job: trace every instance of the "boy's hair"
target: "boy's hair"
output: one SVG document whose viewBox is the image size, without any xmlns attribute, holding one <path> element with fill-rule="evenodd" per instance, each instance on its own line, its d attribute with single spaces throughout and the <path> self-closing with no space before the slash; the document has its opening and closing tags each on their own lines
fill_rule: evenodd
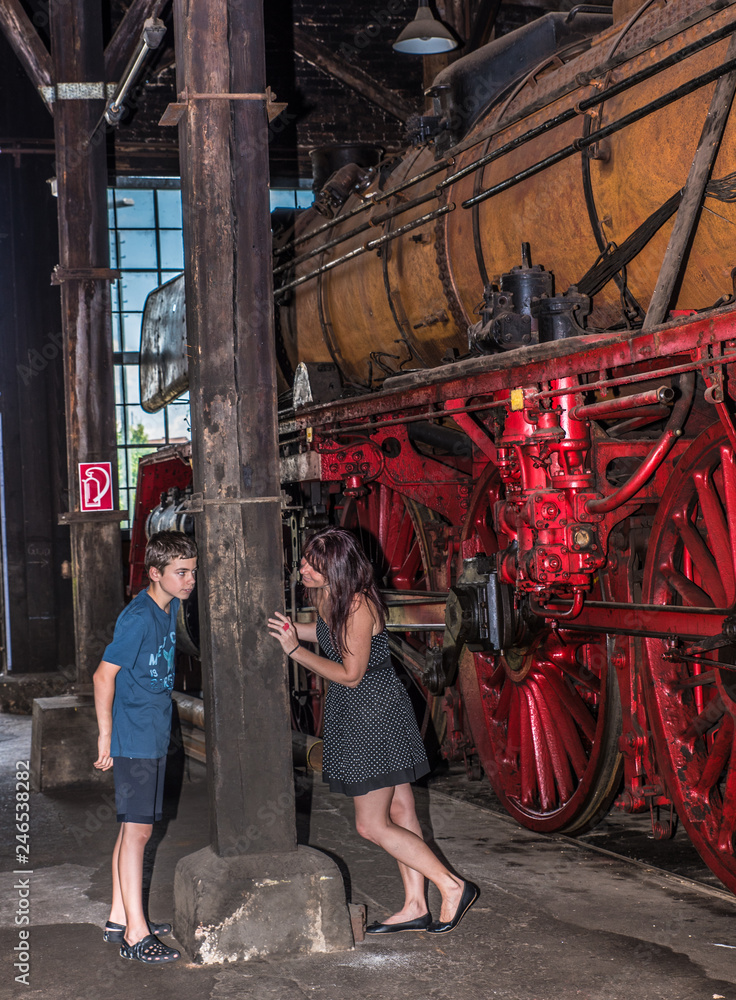
<svg viewBox="0 0 736 1000">
<path fill-rule="evenodd" d="M 176 558 L 189 559 L 197 557 L 197 547 L 193 538 L 181 531 L 166 530 L 157 532 L 150 536 L 146 546 L 144 560 L 146 572 L 153 566 L 162 574 L 166 566 Z"/>
</svg>

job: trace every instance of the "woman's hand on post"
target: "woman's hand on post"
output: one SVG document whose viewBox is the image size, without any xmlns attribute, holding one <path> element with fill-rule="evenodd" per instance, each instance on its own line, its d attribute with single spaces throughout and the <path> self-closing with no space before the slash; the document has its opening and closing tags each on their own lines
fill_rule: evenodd
<svg viewBox="0 0 736 1000">
<path fill-rule="evenodd" d="M 278 612 L 274 612 L 274 616 L 268 619 L 269 634 L 274 638 L 278 640 L 283 650 L 287 655 L 291 655 L 299 645 L 299 639 L 295 628 L 290 619 Z"/>
</svg>

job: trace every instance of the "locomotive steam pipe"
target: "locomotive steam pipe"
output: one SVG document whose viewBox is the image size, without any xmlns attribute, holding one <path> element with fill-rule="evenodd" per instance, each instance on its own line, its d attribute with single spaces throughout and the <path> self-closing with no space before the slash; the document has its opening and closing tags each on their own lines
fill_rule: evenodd
<svg viewBox="0 0 736 1000">
<path fill-rule="evenodd" d="M 570 416 L 576 419 L 585 420 L 603 420 L 620 415 L 624 410 L 624 415 L 640 416 L 640 413 L 628 413 L 642 407 L 659 404 L 669 404 L 674 398 L 674 392 L 670 386 L 662 386 L 641 393 L 604 400 L 591 404 L 574 406 L 570 411 Z"/>
<path fill-rule="evenodd" d="M 729 24 L 696 41 L 667 57 L 583 100 L 573 109 L 566 110 L 494 151 L 467 165 L 436 185 L 438 192 L 536 137 L 569 121 L 637 85 L 709 47 L 733 33 L 735 25 Z M 376 205 L 454 165 L 455 155 L 444 158 L 429 168 L 384 192 L 378 192 L 368 201 L 340 217 L 339 221 L 344 222 L 369 210 Z M 296 238 L 288 244 L 275 250 L 275 255 L 281 255 L 331 229 L 336 221 L 331 220 Z M 592 72 L 591 77 L 602 75 L 616 68 L 628 59 L 628 55 L 624 58 L 612 58 Z M 471 140 L 456 145 L 455 151 L 459 152 L 481 143 L 496 132 L 485 130 Z M 435 196 L 431 194 L 395 209 L 397 215 L 411 207 Z M 341 237 L 346 239 L 364 230 L 360 227 Z M 574 85 L 586 85 L 589 81 L 579 78 Z M 503 122 L 504 129 L 514 122 L 513 118 Z M 324 245 L 319 249 L 323 250 L 328 248 Z"/>
<path fill-rule="evenodd" d="M 615 121 L 578 139 L 547 157 L 499 183 L 462 202 L 462 208 L 467 209 L 513 187 L 571 156 L 591 146 L 692 93 L 736 69 L 736 59 L 730 59 L 711 70 L 682 85 Z"/>
<path fill-rule="evenodd" d="M 326 222 L 304 234 L 296 237 L 288 243 L 273 252 L 277 255 L 282 255 L 291 249 L 304 243 L 311 241 L 314 237 L 332 229 L 336 221 L 344 222 L 356 217 L 376 205 L 388 200 L 392 197 L 406 189 L 444 170 L 455 162 L 454 156 L 442 160 L 404 182 L 384 192 L 378 191 L 371 194 L 370 199 L 336 219 Z"/>
<path fill-rule="evenodd" d="M 442 207 L 434 212 L 425 215 L 379 238 L 370 241 L 364 245 L 338 258 L 323 265 L 316 270 L 300 277 L 287 284 L 280 287 L 274 292 L 274 296 L 280 296 L 285 292 L 306 282 L 317 276 L 330 270 L 369 251 L 376 249 L 414 229 L 438 218 L 454 210 L 454 203 Z"/>
<path fill-rule="evenodd" d="M 274 268 L 274 275 L 281 273 L 322 253 L 345 241 L 371 229 L 377 227 L 407 211 L 440 197 L 436 188 L 435 190 L 427 194 L 406 202 L 396 208 L 372 217 L 367 221 L 310 251 Z M 389 193 L 394 194 L 393 190 Z"/>
<path fill-rule="evenodd" d="M 463 202 L 462 209 L 469 209 L 496 195 L 506 191 L 526 180 L 599 142 L 717 80 L 724 75 L 736 69 L 736 58 L 729 60 L 613 122 L 584 136 L 578 138 L 568 145 Z M 393 240 L 454 210 L 456 204 L 450 204 L 409 223 L 340 257 L 334 259 L 280 287 L 273 292 L 278 298 L 288 291 L 352 259 Z M 488 155 L 482 165 L 478 160 L 463 169 L 468 174 L 524 143 L 511 142 Z M 333 246 L 364 231 L 371 224 L 367 224 L 334 239 L 328 246 Z M 437 187 L 447 187 L 465 175 L 461 170 Z M 437 196 L 434 192 L 415 200 L 418 205 Z M 314 256 L 325 251 L 327 247 L 322 246 L 303 258 Z M 343 218 L 339 217 L 329 223 L 328 229 L 336 222 L 342 222 Z M 397 189 L 392 189 L 385 194 L 390 196 L 396 193 Z M 288 265 L 280 265 L 282 271 Z M 309 232 L 310 239 L 316 234 Z"/>
<path fill-rule="evenodd" d="M 607 513 L 614 510 L 633 497 L 660 465 L 676 441 L 682 434 L 682 426 L 693 399 L 695 380 L 694 373 L 686 373 L 681 376 L 679 384 L 681 394 L 674 407 L 668 423 L 659 440 L 630 479 L 611 495 L 607 497 L 589 500 L 586 505 L 586 510 L 592 514 Z"/>
<path fill-rule="evenodd" d="M 616 83 L 581 101 L 572 109 L 567 109 L 493 151 L 472 162 L 438 184 L 438 188 L 444 188 L 494 161 L 509 152 L 522 146 L 531 140 L 584 114 L 603 103 L 681 62 L 689 56 L 699 52 L 734 33 L 734 25 L 728 25 L 674 53 L 670 56 Z M 481 141 L 481 136 L 474 138 L 474 145 Z M 489 138 L 488 133 L 484 133 L 484 138 Z M 504 121 L 504 129 L 508 125 Z"/>
<path fill-rule="evenodd" d="M 571 620 L 577 618 L 583 610 L 584 602 L 584 592 L 580 590 L 576 590 L 573 595 L 573 601 L 569 608 L 564 610 L 554 611 L 543 605 L 532 595 L 529 596 L 529 606 L 533 613 L 541 617 L 557 620 Z"/>
<path fill-rule="evenodd" d="M 466 435 L 450 429 L 433 424 L 427 421 L 412 423 L 408 424 L 408 436 L 410 441 L 423 443 L 456 456 L 472 457 L 472 445 Z"/>
<path fill-rule="evenodd" d="M 638 411 L 628 411 L 623 416 L 627 417 L 612 427 L 607 428 L 606 432 L 610 438 L 620 438 L 624 435 L 639 429 L 653 422 L 658 421 L 669 415 L 670 407 L 663 405 L 643 407 Z"/>
</svg>

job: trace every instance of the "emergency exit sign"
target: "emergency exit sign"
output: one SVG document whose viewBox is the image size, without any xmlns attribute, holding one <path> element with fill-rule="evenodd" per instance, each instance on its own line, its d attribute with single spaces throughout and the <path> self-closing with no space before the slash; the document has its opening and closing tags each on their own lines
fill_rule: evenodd
<svg viewBox="0 0 736 1000">
<path fill-rule="evenodd" d="M 80 510 L 84 512 L 103 511 L 113 511 L 112 468 L 110 462 L 99 462 L 97 463 L 79 463 Z"/>
</svg>

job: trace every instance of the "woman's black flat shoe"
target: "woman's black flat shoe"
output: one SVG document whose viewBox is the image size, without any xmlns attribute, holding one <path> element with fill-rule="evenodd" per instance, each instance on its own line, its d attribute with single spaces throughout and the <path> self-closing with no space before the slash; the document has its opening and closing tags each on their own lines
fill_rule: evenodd
<svg viewBox="0 0 736 1000">
<path fill-rule="evenodd" d="M 422 916 L 405 922 L 390 924 L 376 922 L 366 927 L 366 934 L 374 934 L 393 933 L 405 931 L 424 931 L 428 929 L 432 922 L 431 914 L 428 912 Z"/>
<path fill-rule="evenodd" d="M 466 880 L 461 898 L 453 918 L 449 921 L 433 921 L 427 928 L 428 932 L 433 933 L 446 933 L 452 931 L 458 924 L 464 915 L 477 899 L 480 893 L 479 888 L 471 882 Z"/>
</svg>

